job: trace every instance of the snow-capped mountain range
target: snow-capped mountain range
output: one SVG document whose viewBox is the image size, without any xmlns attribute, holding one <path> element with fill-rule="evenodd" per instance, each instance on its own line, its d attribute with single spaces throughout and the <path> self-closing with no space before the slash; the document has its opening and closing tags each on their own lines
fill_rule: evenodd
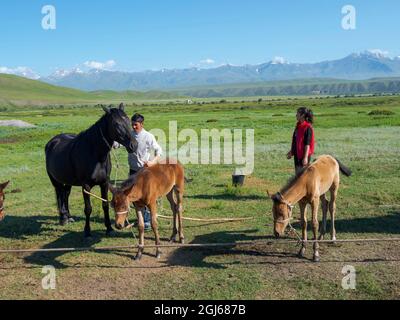
<svg viewBox="0 0 400 320">
<path fill-rule="evenodd" d="M 94 69 L 84 71 L 78 67 L 72 70 L 58 70 L 53 74 L 47 77 L 40 77 L 41 81 L 56 85 L 90 91 L 99 90 L 137 90 L 168 89 L 201 86 L 283 80 L 318 78 L 331 78 L 351 80 L 360 80 L 378 77 L 395 77 L 400 76 L 400 56 L 390 57 L 386 52 L 379 50 L 370 50 L 351 54 L 341 59 L 314 63 L 291 63 L 279 56 L 266 63 L 255 65 L 234 66 L 229 64 L 207 69 L 195 67 L 183 69 L 164 69 L 157 71 L 129 72 Z M 39 78 L 30 70 L 20 70 L 25 73 L 19 75 Z M 0 74 L 2 69 L 0 66 Z"/>
</svg>

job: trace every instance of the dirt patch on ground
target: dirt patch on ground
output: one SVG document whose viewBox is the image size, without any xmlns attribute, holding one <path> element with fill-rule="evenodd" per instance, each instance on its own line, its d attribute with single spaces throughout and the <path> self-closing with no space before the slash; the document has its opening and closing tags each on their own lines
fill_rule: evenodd
<svg viewBox="0 0 400 320">
<path fill-rule="evenodd" d="M 135 252 L 125 251 L 120 250 L 115 252 L 101 255 L 101 261 L 99 261 L 99 254 L 89 253 L 82 253 L 78 255 L 66 255 L 59 259 L 64 264 L 64 268 L 56 268 L 56 288 L 52 290 L 43 289 L 42 280 L 46 273 L 42 273 L 44 265 L 24 264 L 22 256 L 5 259 L 0 259 L 1 264 L 0 271 L 0 299 L 72 299 L 76 300 L 95 299 L 144 299 L 143 292 L 149 282 L 160 274 L 173 271 L 176 267 L 167 264 L 170 251 L 165 251 L 160 259 L 155 259 L 153 250 L 148 249 L 141 260 L 137 262 L 133 259 Z M 7 283 L 14 285 L 2 286 Z"/>
<path fill-rule="evenodd" d="M 1 126 L 10 127 L 27 128 L 35 128 L 36 126 L 21 120 L 0 120 L 0 128 Z"/>
<path fill-rule="evenodd" d="M 3 144 L 14 144 L 18 142 L 19 142 L 19 140 L 15 138 L 0 138 L 0 145 Z"/>
</svg>

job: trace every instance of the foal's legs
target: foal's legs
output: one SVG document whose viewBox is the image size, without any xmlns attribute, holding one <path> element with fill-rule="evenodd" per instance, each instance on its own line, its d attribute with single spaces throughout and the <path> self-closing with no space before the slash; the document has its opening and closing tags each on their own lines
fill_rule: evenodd
<svg viewBox="0 0 400 320">
<path fill-rule="evenodd" d="M 151 223 L 153 231 L 155 235 L 155 242 L 156 246 L 161 245 L 160 240 L 158 228 L 157 214 L 157 210 L 156 199 L 149 204 L 149 208 L 151 213 Z M 161 250 L 157 246 L 156 253 L 156 257 L 159 258 L 160 258 L 161 254 Z"/>
<path fill-rule="evenodd" d="M 323 194 L 320 198 L 322 209 L 322 222 L 320 230 L 320 235 L 319 240 L 323 240 L 326 233 L 327 217 L 328 205 L 328 201 L 325 194 Z"/>
<path fill-rule="evenodd" d="M 106 200 L 108 201 L 106 202 L 102 202 L 102 206 L 104 214 L 104 220 L 106 228 L 106 234 L 108 235 L 112 234 L 113 230 L 110 219 L 109 212 L 108 193 L 108 183 L 107 183 L 100 185 L 101 191 L 101 197 Z"/>
<path fill-rule="evenodd" d="M 313 240 L 317 240 L 318 232 L 318 225 L 319 225 L 318 221 L 318 217 L 319 201 L 320 203 L 319 197 L 315 197 L 311 202 L 312 216 L 312 222 L 313 236 Z M 319 251 L 319 246 L 318 242 L 314 242 L 313 248 L 314 250 L 313 261 L 315 262 L 319 262 L 320 260 Z"/>
<path fill-rule="evenodd" d="M 137 254 L 135 258 L 135 260 L 139 260 L 141 259 L 144 248 L 144 220 L 143 213 L 145 208 L 143 207 L 139 207 L 135 204 L 136 213 L 137 217 L 138 224 L 139 238 L 139 246 Z"/>
<path fill-rule="evenodd" d="M 85 190 L 88 192 L 90 192 L 91 188 L 92 187 L 88 185 L 84 185 L 82 188 L 82 192 L 84 200 L 85 206 L 84 210 L 86 221 L 85 219 L 84 236 L 87 238 L 91 237 L 90 218 L 92 212 L 92 208 L 90 199 L 90 195 L 87 194 L 83 191 Z"/>
<path fill-rule="evenodd" d="M 304 257 L 305 252 L 306 248 L 307 234 L 307 203 L 305 200 L 301 200 L 299 203 L 300 210 L 301 216 L 302 237 L 302 238 L 304 241 L 302 242 L 302 246 L 298 254 L 299 257 Z"/>
<path fill-rule="evenodd" d="M 184 244 L 183 224 L 182 220 L 183 208 L 183 184 L 182 186 L 176 185 L 174 188 L 177 200 L 178 221 L 178 225 L 179 239 L 181 244 Z"/>
<path fill-rule="evenodd" d="M 177 227 L 178 222 L 177 221 L 177 207 L 176 203 L 174 199 L 173 192 L 174 192 L 173 189 L 167 194 L 167 198 L 170 204 L 171 210 L 173 214 L 173 230 L 172 235 L 170 239 L 170 242 L 176 242 L 176 236 L 178 232 Z"/>
<path fill-rule="evenodd" d="M 334 242 L 336 239 L 335 221 L 336 205 L 336 201 L 338 190 L 338 185 L 334 184 L 333 184 L 330 190 L 331 196 L 329 203 L 329 208 L 331 220 L 331 238 Z"/>
</svg>

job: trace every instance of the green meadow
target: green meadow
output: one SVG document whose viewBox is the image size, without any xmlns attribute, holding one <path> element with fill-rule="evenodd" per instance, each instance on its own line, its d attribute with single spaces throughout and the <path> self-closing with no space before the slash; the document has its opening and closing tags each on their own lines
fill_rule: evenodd
<svg viewBox="0 0 400 320">
<path fill-rule="evenodd" d="M 0 299 L 328 299 L 398 299 L 400 295 L 400 244 L 395 242 L 321 245 L 321 263 L 312 263 L 312 245 L 307 248 L 307 259 L 297 259 L 298 246 L 286 244 L 268 244 L 272 234 L 271 202 L 266 192 L 277 192 L 293 174 L 293 162 L 286 159 L 295 123 L 296 108 L 308 105 L 315 113 L 316 156 L 328 153 L 335 156 L 353 170 L 353 177 L 342 177 L 338 198 L 336 227 L 338 239 L 399 237 L 400 231 L 400 96 L 381 97 L 327 98 L 278 98 L 273 100 L 249 101 L 239 98 L 227 101 L 209 101 L 199 104 L 146 103 L 140 106 L 128 104 L 126 112 L 129 116 L 138 111 L 146 116 L 145 128 L 161 128 L 168 134 L 169 121 L 177 121 L 179 130 L 190 128 L 200 134 L 201 129 L 255 129 L 255 165 L 253 173 L 246 177 L 244 187 L 232 188 L 231 177 L 235 165 L 186 164 L 186 176 L 192 180 L 187 184 L 184 199 L 184 216 L 200 218 L 250 217 L 254 219 L 238 222 L 212 223 L 184 221 L 184 231 L 187 243 L 258 241 L 256 245 L 221 248 L 186 248 L 164 249 L 162 258 L 157 260 L 154 249 L 146 249 L 142 261 L 133 261 L 136 252 L 130 250 L 60 253 L 0 254 Z M 98 107 L 11 107 L 0 113 L 0 120 L 22 120 L 37 126 L 30 129 L 0 127 L 0 182 L 11 179 L 6 198 L 7 217 L 0 223 L 0 249 L 37 248 L 131 245 L 136 243 L 131 231 L 126 230 L 109 237 L 105 234 L 101 204 L 93 198 L 92 241 L 83 238 L 84 219 L 81 189 L 74 186 L 70 200 L 70 209 L 77 222 L 59 227 L 54 191 L 45 171 L 44 145 L 55 135 L 61 133 L 77 133 L 91 126 L 104 112 Z M 120 149 L 115 152 L 119 160 L 118 171 L 114 160 L 112 178 L 125 179 L 128 171 L 126 150 Z M 42 289 L 42 266 L 51 265 L 56 268 L 56 290 Z M 349 265 L 356 268 L 356 290 L 342 289 L 342 268 Z M 160 232 L 164 244 L 173 230 L 170 221 L 160 219 Z M 165 198 L 159 207 L 161 214 L 170 215 L 169 206 Z M 147 232 L 145 244 L 154 244 L 153 232 Z M 297 206 L 294 211 L 295 218 L 300 217 Z M 92 191 L 100 194 L 98 186 Z"/>
</svg>

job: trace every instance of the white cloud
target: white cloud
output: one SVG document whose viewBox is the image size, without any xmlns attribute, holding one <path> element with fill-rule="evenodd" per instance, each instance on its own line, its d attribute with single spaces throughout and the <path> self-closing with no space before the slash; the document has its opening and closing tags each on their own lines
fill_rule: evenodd
<svg viewBox="0 0 400 320">
<path fill-rule="evenodd" d="M 277 56 L 273 58 L 271 62 L 271 64 L 288 64 L 287 60 L 285 58 L 278 56 Z"/>
<path fill-rule="evenodd" d="M 209 67 L 213 67 L 215 64 L 216 63 L 214 59 L 208 58 L 206 59 L 201 60 L 197 63 L 193 63 L 191 62 L 190 61 L 189 66 L 193 68 L 200 69 Z"/>
<path fill-rule="evenodd" d="M 208 58 L 206 59 L 202 60 L 201 59 L 200 64 L 208 65 L 215 64 L 215 60 Z"/>
<path fill-rule="evenodd" d="M 91 69 L 104 70 L 108 70 L 113 68 L 116 64 L 117 63 L 113 60 L 109 60 L 105 62 L 91 61 L 86 61 L 83 65 Z"/>
<path fill-rule="evenodd" d="M 0 73 L 9 74 L 11 74 L 24 77 L 31 79 L 35 79 L 36 80 L 40 78 L 40 76 L 35 72 L 31 69 L 27 67 L 20 66 L 20 67 L 13 68 L 3 67 L 0 66 Z"/>
</svg>

